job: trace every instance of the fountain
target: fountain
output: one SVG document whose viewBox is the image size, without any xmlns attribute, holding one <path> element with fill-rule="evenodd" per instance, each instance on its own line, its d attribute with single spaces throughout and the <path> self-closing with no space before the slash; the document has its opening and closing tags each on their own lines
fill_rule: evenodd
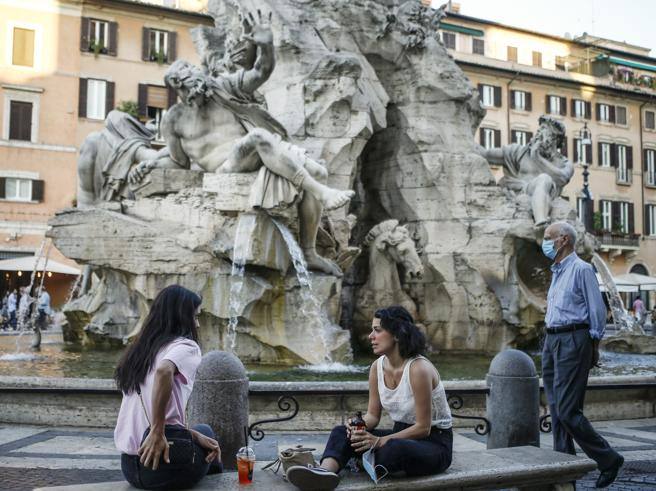
<svg viewBox="0 0 656 491">
<path fill-rule="evenodd" d="M 436 36 L 441 14 L 413 2 L 356 2 L 329 0 L 304 8 L 294 0 L 209 0 L 208 9 L 216 24 L 192 30 L 200 64 L 178 61 L 169 67 L 165 82 L 178 93 L 179 102 L 166 113 L 172 129 L 167 153 L 150 148 L 148 130 L 141 122 L 119 111 L 110 111 L 104 131 L 117 141 L 112 131 L 121 127 L 126 149 L 118 163 L 114 148 L 97 147 L 93 162 L 80 158 L 80 170 L 107 168 L 108 182 L 82 182 L 78 208 L 62 210 L 51 220 L 49 233 L 58 249 L 84 266 L 90 287 L 66 306 L 65 337 L 78 343 L 119 346 L 138 331 L 154 295 L 167 284 L 181 284 L 203 295 L 200 336 L 203 349 L 229 348 L 247 363 L 294 365 L 351 363 L 351 334 L 362 340 L 374 307 L 386 301 L 410 306 L 434 350 L 473 353 L 494 353 L 507 346 L 534 346 L 542 327 L 545 306 L 544 273 L 548 271 L 539 249 L 545 211 L 551 220 L 568 220 L 580 231 L 579 253 L 590 255 L 594 245 L 566 200 L 552 196 L 539 204 L 518 177 L 559 187 L 567 184 L 571 163 L 553 148 L 554 167 L 564 169 L 560 176 L 544 175 L 515 147 L 503 151 L 518 153 L 522 173 L 510 164 L 503 185 L 497 185 L 487 163 L 499 157 L 478 147 L 473 136 L 484 114 L 477 93 Z M 240 137 L 194 155 L 184 153 L 213 130 L 214 134 L 236 134 Z M 198 119 L 198 107 L 238 122 L 228 129 L 208 127 L 207 119 Z M 545 116 L 536 135 L 563 138 L 565 127 Z M 242 23 L 243 12 L 271 12 L 271 22 Z M 259 66 L 257 81 L 243 86 L 243 77 Z M 369 252 L 357 258 L 361 247 Z M 287 274 L 292 264 L 297 274 Z"/>
</svg>

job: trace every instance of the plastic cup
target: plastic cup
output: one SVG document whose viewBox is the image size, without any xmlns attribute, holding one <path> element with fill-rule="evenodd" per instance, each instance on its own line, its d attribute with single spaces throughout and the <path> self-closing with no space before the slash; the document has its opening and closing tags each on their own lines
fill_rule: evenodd
<svg viewBox="0 0 656 491">
<path fill-rule="evenodd" d="M 241 447 L 236 456 L 237 460 L 238 478 L 240 484 L 250 484 L 253 480 L 253 474 L 255 462 L 255 454 L 252 448 L 248 447 Z"/>
</svg>

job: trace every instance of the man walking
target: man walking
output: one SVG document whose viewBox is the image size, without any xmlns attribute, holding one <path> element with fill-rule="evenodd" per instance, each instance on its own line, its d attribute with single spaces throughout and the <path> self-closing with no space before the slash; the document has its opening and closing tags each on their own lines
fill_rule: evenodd
<svg viewBox="0 0 656 491">
<path fill-rule="evenodd" d="M 547 298 L 546 335 L 542 356 L 542 371 L 545 393 L 550 407 L 555 451 L 575 454 L 574 440 L 587 455 L 596 462 L 600 471 L 596 484 L 597 488 L 607 487 L 614 481 L 624 460 L 593 428 L 583 413 L 583 405 L 589 370 L 599 362 L 599 343 L 605 328 L 606 310 L 592 266 L 579 258 L 575 252 L 576 232 L 572 226 L 564 222 L 557 222 L 545 229 L 542 247 L 544 254 L 554 262 L 551 268 L 553 275 Z"/>
<path fill-rule="evenodd" d="M 17 294 L 16 289 L 13 289 L 10 294 L 8 298 L 8 305 L 9 323 L 12 329 L 15 330 L 17 329 L 17 315 L 16 317 L 17 310 Z"/>
</svg>

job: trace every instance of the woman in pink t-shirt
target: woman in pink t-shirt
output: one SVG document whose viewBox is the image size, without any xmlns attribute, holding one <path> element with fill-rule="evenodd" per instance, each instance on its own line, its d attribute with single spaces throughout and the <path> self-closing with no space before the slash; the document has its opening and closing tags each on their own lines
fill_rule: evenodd
<svg viewBox="0 0 656 491">
<path fill-rule="evenodd" d="M 208 425 L 196 425 L 190 429 L 197 455 L 205 455 L 183 468 L 170 466 L 169 445 L 165 436 L 165 425 L 186 426 L 185 413 L 187 402 L 192 391 L 197 369 L 201 360 L 201 353 L 198 344 L 198 320 L 201 298 L 189 290 L 178 285 L 172 285 L 162 290 L 156 297 L 140 332 L 124 353 L 115 371 L 116 384 L 124 393 L 114 434 L 115 445 L 121 452 L 121 467 L 126 480 L 135 487 L 143 489 L 179 489 L 192 487 L 208 473 L 221 472 L 220 449 L 212 430 Z M 150 432 L 142 444 L 144 432 L 150 428 Z"/>
</svg>

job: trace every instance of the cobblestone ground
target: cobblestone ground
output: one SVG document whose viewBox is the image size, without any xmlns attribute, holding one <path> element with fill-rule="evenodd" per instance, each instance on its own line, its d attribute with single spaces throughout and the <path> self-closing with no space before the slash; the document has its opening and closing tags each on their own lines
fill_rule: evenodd
<svg viewBox="0 0 656 491">
<path fill-rule="evenodd" d="M 121 481 L 120 459 L 113 445 L 112 431 L 105 429 L 54 428 L 16 425 L 0 426 L 0 490 L 22 491 L 40 487 L 114 481 Z M 656 491 L 656 419 L 593 423 L 595 427 L 626 460 L 615 483 L 607 489 L 611 491 Z M 279 449 L 297 445 L 315 448 L 320 455 L 328 437 L 327 433 L 309 434 L 269 432 L 261 442 L 254 442 L 254 448 L 258 461 L 270 461 L 275 458 Z M 475 434 L 471 429 L 456 429 L 454 436 L 454 450 L 459 451 L 470 451 L 485 448 L 485 438 Z M 591 472 L 577 483 L 577 490 L 592 490 L 599 472 Z M 551 434 L 542 434 L 540 444 L 544 448 L 552 448 Z"/>
</svg>

